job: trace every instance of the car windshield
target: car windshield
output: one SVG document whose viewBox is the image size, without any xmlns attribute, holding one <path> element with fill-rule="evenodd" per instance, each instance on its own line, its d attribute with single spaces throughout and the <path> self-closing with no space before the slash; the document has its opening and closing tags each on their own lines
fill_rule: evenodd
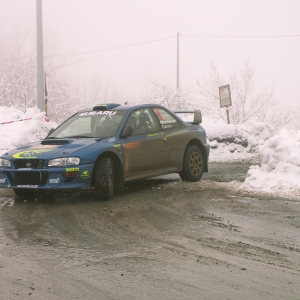
<svg viewBox="0 0 300 300">
<path fill-rule="evenodd" d="M 84 112 L 78 113 L 63 123 L 48 136 L 47 139 L 70 138 L 100 138 L 111 137 L 115 135 L 127 111 L 88 111 Z"/>
</svg>

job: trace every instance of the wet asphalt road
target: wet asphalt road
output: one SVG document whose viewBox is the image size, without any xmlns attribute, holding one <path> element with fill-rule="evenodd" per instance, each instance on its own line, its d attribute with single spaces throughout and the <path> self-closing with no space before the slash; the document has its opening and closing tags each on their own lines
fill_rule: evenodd
<svg viewBox="0 0 300 300">
<path fill-rule="evenodd" d="M 0 299 L 192 299 L 300 299 L 300 240 L 299 236 L 300 220 L 300 200 L 280 199 L 258 194 L 249 194 L 238 189 L 232 180 L 243 181 L 250 164 L 217 164 L 210 164 L 210 171 L 199 184 L 180 182 L 178 174 L 129 184 L 124 193 L 107 202 L 95 201 L 91 192 L 81 192 L 65 195 L 54 195 L 29 201 L 15 201 L 11 191 L 0 191 Z"/>
</svg>

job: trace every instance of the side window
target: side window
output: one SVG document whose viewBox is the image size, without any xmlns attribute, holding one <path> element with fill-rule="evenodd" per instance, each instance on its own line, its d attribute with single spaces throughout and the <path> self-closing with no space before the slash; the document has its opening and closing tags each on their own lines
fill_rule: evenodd
<svg viewBox="0 0 300 300">
<path fill-rule="evenodd" d="M 162 128 L 162 129 L 179 128 L 183 126 L 168 112 L 163 109 L 159 108 L 154 108 L 154 110 L 160 121 Z"/>
<path fill-rule="evenodd" d="M 148 108 L 146 109 L 141 109 L 133 112 L 128 119 L 126 126 L 129 125 L 132 127 L 133 131 L 133 135 L 137 135 L 144 134 L 152 133 L 161 130 L 159 125 L 157 121 L 154 117 L 149 109 Z"/>
</svg>

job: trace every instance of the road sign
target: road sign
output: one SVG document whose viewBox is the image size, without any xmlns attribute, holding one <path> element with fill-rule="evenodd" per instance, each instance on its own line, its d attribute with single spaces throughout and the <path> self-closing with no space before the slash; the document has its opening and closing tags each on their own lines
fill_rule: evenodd
<svg viewBox="0 0 300 300">
<path fill-rule="evenodd" d="M 229 84 L 228 85 L 220 86 L 219 89 L 220 107 L 225 107 L 232 106 L 231 97 L 230 89 L 230 85 Z"/>
</svg>

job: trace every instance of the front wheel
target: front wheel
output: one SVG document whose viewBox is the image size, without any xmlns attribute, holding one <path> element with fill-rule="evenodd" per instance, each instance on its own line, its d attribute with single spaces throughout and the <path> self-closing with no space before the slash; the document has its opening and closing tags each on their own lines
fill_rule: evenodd
<svg viewBox="0 0 300 300">
<path fill-rule="evenodd" d="M 95 194 L 97 199 L 106 200 L 108 200 L 112 198 L 114 194 L 114 165 L 112 160 L 110 157 L 106 156 L 99 159 L 96 163 L 94 169 L 95 167 L 94 174 L 94 184 Z"/>
<path fill-rule="evenodd" d="M 203 155 L 200 149 L 196 146 L 192 146 L 187 149 L 187 150 L 184 157 L 183 166 L 183 170 L 179 174 L 182 180 L 193 182 L 195 182 L 199 181 L 202 177 L 204 170 L 204 160 Z"/>
</svg>

